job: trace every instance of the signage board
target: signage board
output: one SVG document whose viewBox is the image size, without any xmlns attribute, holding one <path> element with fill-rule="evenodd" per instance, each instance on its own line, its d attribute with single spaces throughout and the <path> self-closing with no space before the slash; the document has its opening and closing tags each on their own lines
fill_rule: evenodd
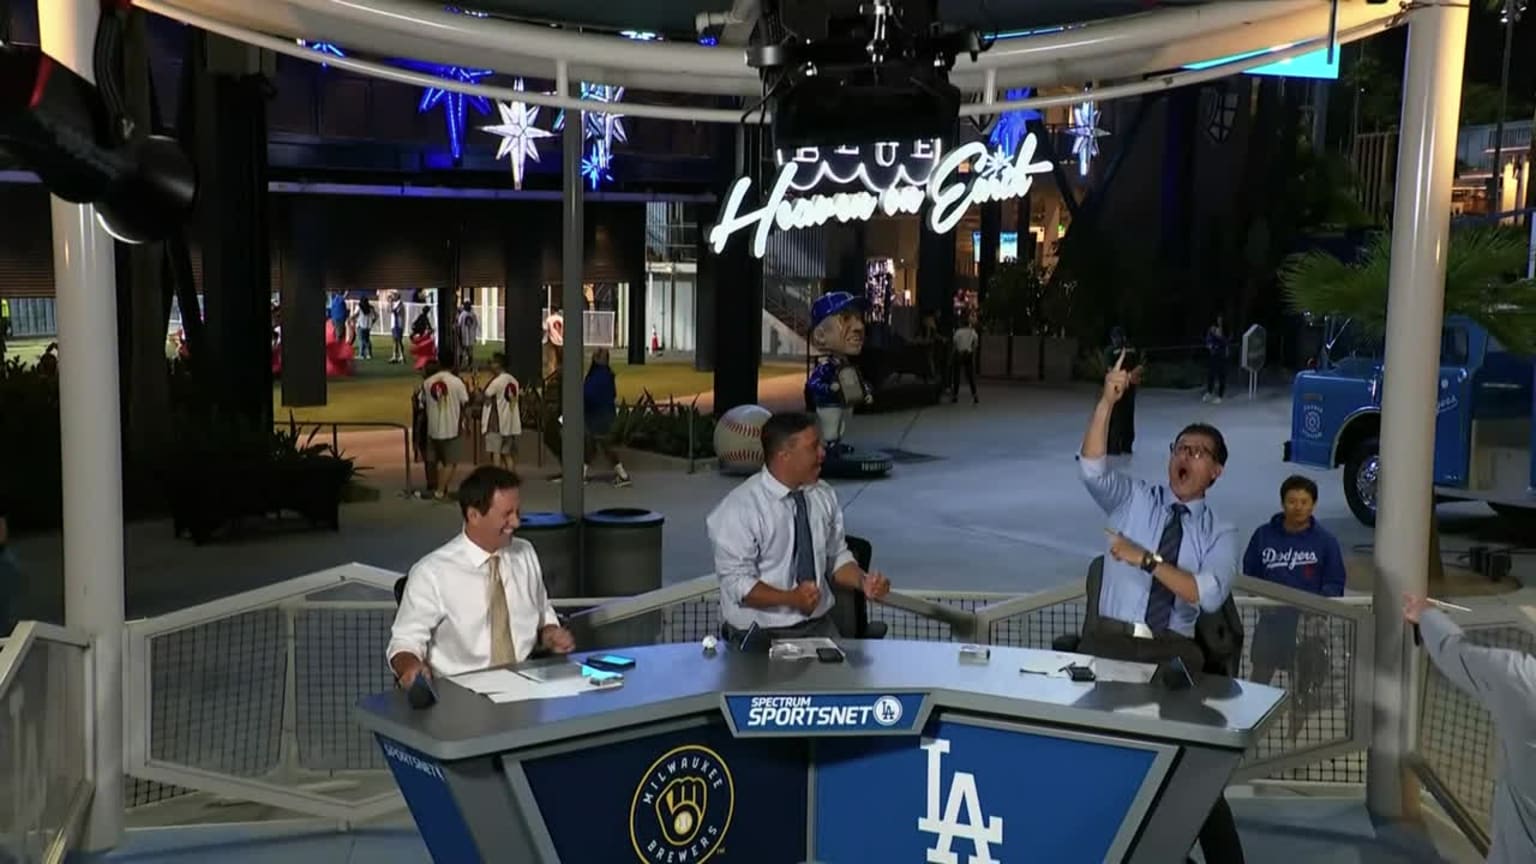
<svg viewBox="0 0 1536 864">
<path fill-rule="evenodd" d="M 867 152 L 857 148 L 801 148 L 790 154 L 779 153 L 779 169 L 759 208 L 747 210 L 746 198 L 754 179 L 740 176 L 733 184 L 721 212 L 720 221 L 709 230 L 708 241 L 715 254 L 720 254 L 735 234 L 750 231 L 752 256 L 763 257 L 770 232 L 814 227 L 832 222 L 865 222 L 877 215 L 919 214 L 927 207 L 926 227 L 938 234 L 952 231 L 972 204 L 1020 198 L 1028 193 L 1037 175 L 1052 171 L 1051 162 L 1034 158 L 1039 144 L 1034 134 L 1025 135 L 1013 157 L 982 142 L 968 143 L 945 152 L 937 142 L 917 142 L 906 149 L 891 143 L 873 145 Z"/>
</svg>

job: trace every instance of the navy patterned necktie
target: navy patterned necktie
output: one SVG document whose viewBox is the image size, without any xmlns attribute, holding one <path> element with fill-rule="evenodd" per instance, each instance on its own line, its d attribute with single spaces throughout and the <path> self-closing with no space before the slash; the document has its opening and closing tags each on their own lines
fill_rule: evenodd
<svg viewBox="0 0 1536 864">
<path fill-rule="evenodd" d="M 1151 582 L 1144 621 L 1155 633 L 1168 629 L 1175 601 L 1174 593 L 1153 575 Z M 1157 552 L 1164 562 L 1176 567 L 1183 536 L 1182 518 L 1190 511 L 1182 502 L 1171 505 L 1169 519 L 1162 533 Z"/>
<path fill-rule="evenodd" d="M 803 490 L 796 490 L 790 493 L 795 505 L 794 564 L 795 583 L 816 582 L 818 578 L 817 570 L 814 560 L 814 553 L 806 498 Z"/>
</svg>

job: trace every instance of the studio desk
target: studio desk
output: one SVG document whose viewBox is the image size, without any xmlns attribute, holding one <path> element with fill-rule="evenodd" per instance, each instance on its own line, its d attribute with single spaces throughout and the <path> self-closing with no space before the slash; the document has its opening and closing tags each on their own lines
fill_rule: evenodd
<svg viewBox="0 0 1536 864">
<path fill-rule="evenodd" d="M 1183 862 L 1207 813 L 1266 720 L 1286 696 L 1280 689 L 1213 677 L 1180 692 L 1155 684 L 1083 683 L 1019 671 L 1037 651 L 994 647 L 984 665 L 962 660 L 958 644 L 941 642 L 847 641 L 845 663 L 788 662 L 726 649 L 708 653 L 695 643 L 638 647 L 622 652 L 638 661 L 621 686 L 566 698 L 497 704 L 448 680 L 438 682 L 438 704 L 414 711 L 400 691 L 372 695 L 359 704 L 358 720 L 377 737 L 433 859 L 441 864 L 489 862 L 792 864 L 893 864 L 897 862 L 1045 862 Z"/>
</svg>

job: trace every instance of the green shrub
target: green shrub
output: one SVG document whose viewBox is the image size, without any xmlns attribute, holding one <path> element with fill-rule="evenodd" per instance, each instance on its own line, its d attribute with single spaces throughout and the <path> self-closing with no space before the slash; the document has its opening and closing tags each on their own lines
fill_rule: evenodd
<svg viewBox="0 0 1536 864">
<path fill-rule="evenodd" d="M 697 411 L 696 401 L 685 406 L 674 402 L 659 403 L 646 391 L 636 404 L 622 403 L 618 406 L 610 438 L 615 445 L 682 458 L 689 458 L 690 425 L 692 429 L 693 458 L 707 458 L 713 455 L 714 418 Z"/>
</svg>

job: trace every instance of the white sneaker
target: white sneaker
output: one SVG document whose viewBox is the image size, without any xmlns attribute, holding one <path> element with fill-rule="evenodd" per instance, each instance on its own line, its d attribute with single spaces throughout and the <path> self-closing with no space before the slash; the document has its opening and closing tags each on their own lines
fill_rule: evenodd
<svg viewBox="0 0 1536 864">
<path fill-rule="evenodd" d="M 1219 395 L 1211 400 L 1213 404 L 1221 404 L 1223 400 Z"/>
<path fill-rule="evenodd" d="M 1202 403 L 1208 403 L 1212 400 L 1212 395 L 1208 392 L 1207 392 L 1202 395 Z"/>
<path fill-rule="evenodd" d="M 631 480 L 627 472 L 622 465 L 617 465 L 613 482 L 614 487 L 627 487 L 631 485 Z"/>
</svg>

